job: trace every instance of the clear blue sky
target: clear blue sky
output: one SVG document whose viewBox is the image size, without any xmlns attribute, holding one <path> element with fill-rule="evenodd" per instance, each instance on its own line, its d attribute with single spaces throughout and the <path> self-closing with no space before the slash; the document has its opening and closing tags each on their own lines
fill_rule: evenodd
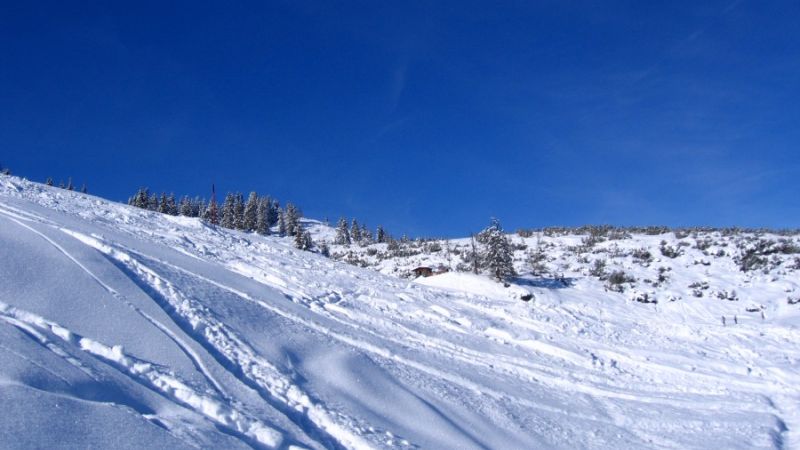
<svg viewBox="0 0 800 450">
<path fill-rule="evenodd" d="M 568 1 L 514 2 L 353 2 L 3 2 L 0 6 L 0 163 L 33 180 L 72 178 L 98 195 L 123 201 L 141 185 L 159 191 L 208 195 L 212 181 L 223 191 L 260 191 L 295 202 L 311 217 L 355 216 L 373 227 L 381 222 L 394 234 L 457 236 L 482 228 L 494 215 L 508 228 L 589 223 L 798 227 L 800 218 L 800 2 L 745 0 L 716 2 Z"/>
</svg>

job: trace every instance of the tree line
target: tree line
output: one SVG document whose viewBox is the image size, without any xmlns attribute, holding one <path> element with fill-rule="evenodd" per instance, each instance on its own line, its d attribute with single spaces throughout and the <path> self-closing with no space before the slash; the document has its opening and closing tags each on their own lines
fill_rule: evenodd
<svg viewBox="0 0 800 450">
<path fill-rule="evenodd" d="M 260 196 L 257 192 L 251 192 L 246 201 L 242 193 L 228 193 L 221 206 L 217 205 L 215 192 L 209 201 L 199 197 L 184 196 L 179 200 L 172 194 L 151 192 L 147 187 L 141 187 L 128 201 L 129 205 L 165 214 L 176 216 L 196 217 L 212 225 L 264 235 L 268 235 L 274 232 L 281 236 L 294 236 L 295 247 L 305 250 L 311 250 L 314 246 L 310 233 L 300 225 L 301 211 L 295 204 L 288 203 L 282 208 L 279 201 L 267 195 Z"/>
</svg>

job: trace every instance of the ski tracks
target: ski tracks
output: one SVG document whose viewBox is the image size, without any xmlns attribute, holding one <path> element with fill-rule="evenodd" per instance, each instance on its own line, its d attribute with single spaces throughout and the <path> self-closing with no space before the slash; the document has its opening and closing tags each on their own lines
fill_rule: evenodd
<svg viewBox="0 0 800 450">
<path fill-rule="evenodd" d="M 364 449 L 373 447 L 363 436 L 367 429 L 357 425 L 358 421 L 339 412 L 330 410 L 312 398 L 292 381 L 292 377 L 284 373 L 264 358 L 197 300 L 184 295 L 171 283 L 128 251 L 121 250 L 90 236 L 67 230 L 62 230 L 84 243 L 96 249 L 108 257 L 141 287 L 153 291 L 150 296 L 169 314 L 178 325 L 217 358 L 221 365 L 246 384 L 256 389 L 266 401 L 309 431 L 316 431 L 316 439 L 328 446 L 343 446 L 349 448 Z M 168 265 L 172 268 L 235 294 L 245 299 L 252 300 L 247 294 L 180 268 Z"/>
<path fill-rule="evenodd" d="M 60 345 L 48 336 L 54 336 L 64 343 L 72 346 L 104 362 L 167 398 L 200 414 L 226 429 L 232 434 L 239 437 L 252 446 L 266 448 L 279 448 L 283 441 L 283 434 L 271 427 L 229 406 L 225 400 L 198 392 L 173 374 L 155 364 L 134 357 L 125 353 L 121 346 L 110 346 L 79 335 L 54 322 L 0 302 L 0 319 L 20 329 L 54 353 L 80 369 L 96 381 L 100 378 L 93 370 L 73 357 Z"/>
</svg>

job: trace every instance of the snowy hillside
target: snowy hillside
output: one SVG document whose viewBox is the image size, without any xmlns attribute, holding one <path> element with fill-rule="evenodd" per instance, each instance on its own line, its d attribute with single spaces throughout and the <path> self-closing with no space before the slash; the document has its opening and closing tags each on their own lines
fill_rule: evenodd
<svg viewBox="0 0 800 450">
<path fill-rule="evenodd" d="M 483 276 L 454 272 L 417 280 L 393 276 L 418 265 L 457 264 L 440 250 L 378 261 L 378 250 L 350 248 L 358 258 L 374 258 L 383 274 L 294 249 L 289 239 L 210 228 L 197 219 L 164 215 L 6 176 L 0 176 L 0 413 L 0 448 L 800 448 L 800 302 L 800 278 L 791 253 L 770 253 L 764 268 L 743 272 L 735 261 L 738 236 L 719 236 L 705 249 L 696 248 L 696 237 L 644 236 L 598 242 L 576 253 L 574 247 L 586 244 L 581 236 L 516 237 L 518 268 L 523 269 L 526 250 L 544 247 L 546 269 L 561 278 L 527 276 L 508 288 Z M 608 282 L 616 270 L 624 270 L 632 281 Z M 674 258 L 660 254 L 661 240 L 677 252 Z M 599 258 L 606 260 L 604 271 L 588 272 Z"/>
</svg>

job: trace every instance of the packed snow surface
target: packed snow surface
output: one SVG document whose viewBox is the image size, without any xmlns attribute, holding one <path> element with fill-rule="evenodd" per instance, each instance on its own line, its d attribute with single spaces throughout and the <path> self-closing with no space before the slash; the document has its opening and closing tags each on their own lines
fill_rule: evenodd
<svg viewBox="0 0 800 450">
<path fill-rule="evenodd" d="M 673 299 L 647 305 L 606 289 L 598 279 L 574 277 L 561 284 L 529 278 L 508 287 L 482 276 L 454 272 L 414 281 L 344 264 L 292 248 L 290 239 L 241 233 L 207 226 L 196 219 L 168 216 L 6 176 L 0 185 L 0 448 L 503 448 L 800 448 L 799 336 L 800 305 L 786 303 L 800 285 L 796 270 L 777 275 L 745 275 L 735 267 L 690 266 L 673 260 L 672 277 L 690 283 L 694 274 L 739 293 L 739 302 L 675 291 Z M 758 312 L 744 313 L 745 303 L 759 305 Z"/>
</svg>

